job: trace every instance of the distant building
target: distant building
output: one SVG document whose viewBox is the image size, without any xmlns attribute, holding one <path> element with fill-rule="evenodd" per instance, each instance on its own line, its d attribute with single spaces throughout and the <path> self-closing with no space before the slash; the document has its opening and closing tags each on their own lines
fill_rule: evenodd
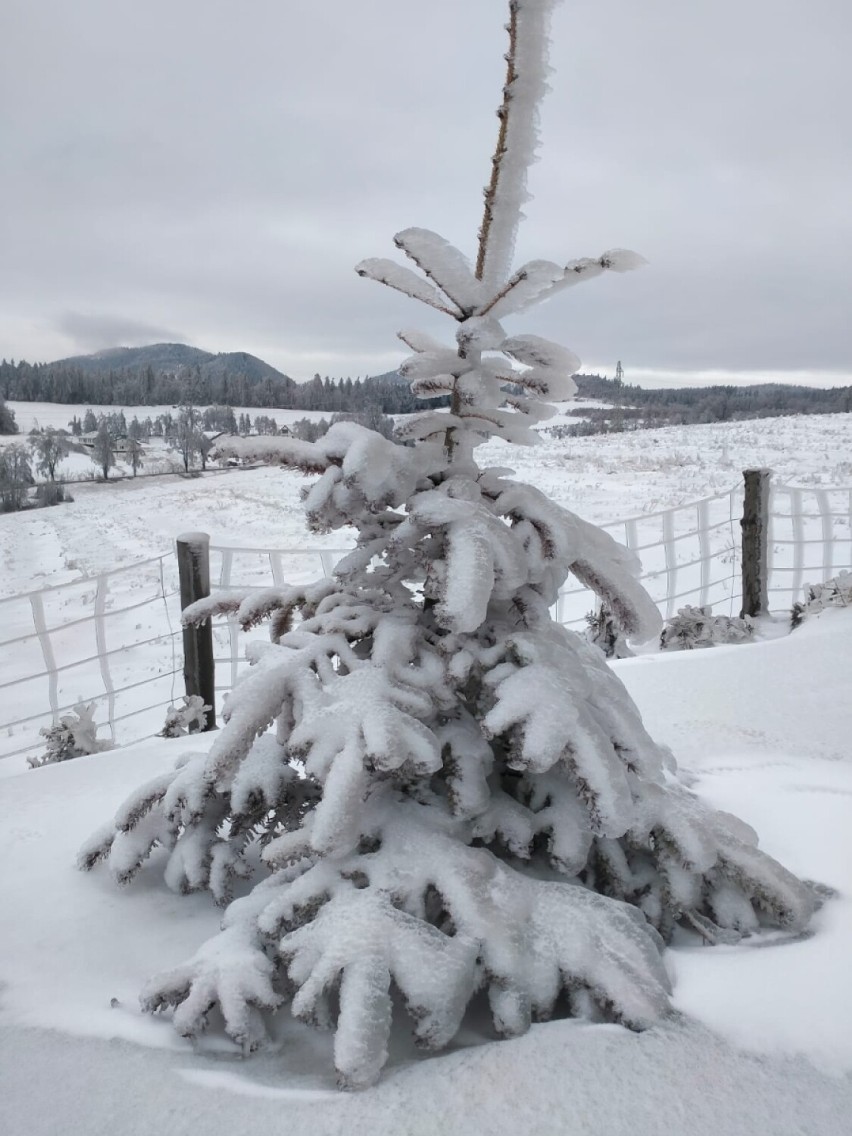
<svg viewBox="0 0 852 1136">
<path fill-rule="evenodd" d="M 116 456 L 126 455 L 129 451 L 131 441 L 126 434 L 111 438 L 113 451 Z M 82 446 L 89 452 L 93 451 L 98 432 L 96 431 L 89 431 L 80 435 L 74 440 Z M 141 440 L 138 444 L 144 449 L 145 445 Z"/>
</svg>

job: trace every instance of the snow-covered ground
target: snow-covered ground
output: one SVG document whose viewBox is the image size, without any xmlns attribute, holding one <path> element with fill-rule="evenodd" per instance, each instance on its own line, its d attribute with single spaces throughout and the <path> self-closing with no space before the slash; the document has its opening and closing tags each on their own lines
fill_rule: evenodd
<svg viewBox="0 0 852 1136">
<path fill-rule="evenodd" d="M 197 478 L 131 479 L 113 484 L 92 483 L 73 486 L 74 503 L 55 508 L 0 516 L 0 595 L 9 595 L 107 570 L 171 550 L 176 535 L 186 529 L 209 531 L 214 543 L 275 548 L 339 547 L 347 542 L 343 533 L 320 538 L 306 532 L 299 497 L 306 480 L 296 473 L 268 468 L 214 472 Z M 811 486 L 852 485 L 852 414 L 743 421 L 558 440 L 546 438 L 541 445 L 527 449 L 493 441 L 476 451 L 480 464 L 508 466 L 564 506 L 597 523 L 658 511 L 718 492 L 740 482 L 743 468 L 768 465 L 783 482 Z"/>
<path fill-rule="evenodd" d="M 113 405 L 105 406 L 12 401 L 5 404 L 14 412 L 19 432 L 17 435 L 0 435 L 0 449 L 13 444 L 25 443 L 31 429 L 49 428 L 68 431 L 73 417 L 82 419 L 87 409 L 91 409 L 96 416 L 123 413 L 129 424 L 135 416 L 143 421 L 147 418 L 154 420 L 160 415 L 171 414 L 175 416 L 179 408 L 173 405 L 141 406 Z M 147 478 L 154 474 L 183 474 L 182 461 L 177 451 L 165 445 L 161 438 L 154 437 L 144 443 L 142 476 Z M 57 479 L 72 483 L 94 481 L 100 474 L 90 455 L 77 446 L 59 462 L 56 472 Z M 318 419 L 323 416 L 317 412 L 234 407 L 235 414 L 248 413 L 252 420 L 259 415 L 271 416 L 279 426 L 288 425 L 302 418 Z M 109 476 L 113 480 L 133 476 L 132 467 L 118 454 Z M 41 473 L 33 470 L 37 481 L 46 480 Z"/>
<path fill-rule="evenodd" d="M 35 428 L 68 429 L 73 416 L 82 418 L 88 408 L 97 416 L 124 413 L 128 423 L 136 416 L 141 422 L 146 418 L 156 419 L 160 415 L 178 412 L 179 407 L 173 404 L 152 406 L 118 405 L 65 404 L 46 402 L 6 401 L 6 406 L 14 412 L 20 436 Z M 260 415 L 273 418 L 279 426 L 287 425 L 304 418 L 315 420 L 331 418 L 331 412 L 255 407 L 238 407 L 232 407 L 237 418 L 245 412 L 253 420 Z M 570 409 L 575 410 L 608 405 L 598 400 L 577 400 L 570 402 Z M 575 422 L 577 418 L 558 415 L 551 421 L 558 422 Z"/>
<path fill-rule="evenodd" d="M 42 646 L 35 637 L 31 600 L 11 598 L 36 589 L 64 585 L 41 596 L 58 671 L 56 705 L 70 706 L 82 699 L 99 698 L 96 721 L 105 722 L 107 686 L 99 660 L 107 643 L 112 687 L 133 686 L 114 702 L 114 717 L 126 716 L 115 733 L 119 742 L 134 740 L 161 729 L 165 705 L 181 692 L 171 631 L 179 626 L 174 539 L 186 530 L 210 532 L 213 544 L 235 549 L 338 550 L 352 540 L 346 531 L 317 536 L 306 531 L 300 498 L 306 479 L 278 468 L 215 470 L 203 476 L 151 478 L 75 485 L 73 504 L 0 516 L 0 700 L 0 725 L 19 723 L 0 736 L 0 754 L 18 754 L 0 761 L 2 774 L 25 763 L 22 747 L 39 742 L 38 730 L 51 706 Z M 635 515 L 647 516 L 741 484 L 743 467 L 769 465 L 780 480 L 809 487 L 852 484 L 852 414 L 751 421 L 559 440 L 547 438 L 536 448 L 524 449 L 493 442 L 479 450 L 484 463 L 513 466 L 519 475 L 589 520 L 604 523 Z M 707 538 L 714 556 L 710 600 L 719 614 L 737 613 L 739 509 L 723 499 L 713 506 L 725 518 Z M 275 567 L 268 556 L 238 550 L 232 554 L 231 583 L 269 586 Z M 316 577 L 324 570 L 319 557 L 298 552 L 278 559 L 279 577 L 293 581 Z M 694 539 L 677 547 L 679 595 L 696 584 L 701 574 Z M 642 553 L 646 571 L 657 573 L 647 586 L 666 594 L 668 567 L 662 546 Z M 852 567 L 847 494 L 840 497 L 848 516 L 833 529 L 839 555 L 834 568 Z M 100 641 L 94 616 L 99 600 L 96 576 L 124 568 L 130 570 L 110 577 L 102 608 L 109 615 Z M 592 604 L 580 594 L 561 606 L 560 618 L 579 620 Z M 819 538 L 805 547 L 803 582 L 819 582 L 825 574 L 809 571 L 810 557 L 823 554 Z M 659 517 L 640 522 L 639 544 L 660 541 L 661 522 Z M 225 628 L 217 633 L 217 657 L 224 660 L 232 648 Z M 807 537 L 824 537 L 820 519 L 811 519 Z M 695 510 L 676 515 L 674 527 L 695 521 Z M 169 559 L 138 568 L 139 562 L 161 554 Z M 223 565 L 220 554 L 212 562 L 214 584 Z M 226 683 L 229 670 L 217 668 L 217 682 Z M 696 594 L 681 602 L 699 602 Z M 790 595 L 779 606 L 789 609 Z M 78 408 L 61 408 L 66 416 Z"/>
<path fill-rule="evenodd" d="M 852 705 L 847 688 L 852 666 L 852 615 L 829 611 L 788 638 L 673 657 L 652 655 L 617 664 L 649 727 L 695 773 L 697 791 L 755 824 L 767 849 L 796 871 L 838 891 L 816 918 L 814 937 L 794 944 L 707 948 L 683 940 L 669 953 L 680 1016 L 639 1037 L 613 1027 L 553 1022 L 516 1041 L 491 1044 L 474 1019 L 447 1055 L 421 1062 L 401 1035 L 383 1083 L 366 1094 L 340 1097 L 331 1087 L 330 1039 L 291 1022 L 282 1028 L 277 1050 L 245 1062 L 213 1038 L 195 1051 L 178 1040 L 166 1022 L 141 1017 L 135 994 L 149 973 L 179 961 L 216 927 L 220 914 L 203 897 L 175 898 L 151 871 L 128 891 L 118 892 L 102 873 L 83 877 L 71 868 L 77 846 L 139 781 L 161 769 L 186 747 L 180 740 L 149 742 L 33 772 L 7 766 L 0 788 L 0 899 L 4 928 L 0 957 L 0 1046 L 7 1075 L 0 1099 L 0 1131 L 11 1136 L 46 1136 L 62 1129 L 89 1134 L 223 1133 L 261 1127 L 301 1134 L 515 1134 L 523 1130 L 603 1136 L 654 1136 L 662 1130 L 696 1136 L 842 1136 L 852 1118 L 852 985 L 847 964 L 852 944 Z M 170 551 L 179 531 L 206 529 L 218 545 L 291 549 L 341 547 L 346 534 L 308 535 L 300 508 L 301 476 L 271 468 L 76 486 L 73 505 L 0 517 L 0 597 L 71 581 L 92 593 L 91 576 Z M 485 463 L 510 466 L 561 503 L 598 523 L 658 511 L 731 487 L 747 466 L 770 465 L 782 481 L 811 487 L 852 483 L 852 415 L 834 415 L 731 423 L 555 441 L 527 451 L 492 442 L 479 453 Z M 4 678 L 22 667 L 20 650 L 7 648 L 0 662 Z M 157 585 L 135 569 L 126 593 Z"/>
<path fill-rule="evenodd" d="M 161 415 L 171 414 L 175 417 L 180 408 L 174 404 L 148 406 L 132 405 L 65 404 L 46 402 L 11 401 L 6 402 L 7 407 L 14 412 L 20 435 L 26 434 L 33 428 L 69 429 L 70 422 L 75 415 L 81 420 L 87 409 L 91 409 L 95 416 L 124 413 L 128 424 L 135 416 L 141 421 L 147 418 L 155 419 Z M 260 414 L 272 418 L 280 425 L 288 425 L 302 418 L 316 419 L 323 417 L 322 413 L 274 408 L 234 407 L 234 412 L 237 417 L 246 412 L 253 419 Z"/>
<path fill-rule="evenodd" d="M 52 1136 L 61 1131 L 97 1136 L 264 1131 L 323 1136 L 427 1136 L 448 1132 L 477 1136 L 511 1136 L 530 1131 L 574 1136 L 845 1136 L 852 1118 L 852 759 L 852 705 L 847 688 L 852 666 L 852 612 L 830 611 L 809 620 L 794 635 L 768 642 L 669 656 L 649 656 L 616 664 L 650 730 L 694 774 L 694 789 L 715 806 L 734 811 L 755 826 L 766 849 L 798 873 L 837 891 L 815 918 L 812 937 L 792 942 L 770 936 L 731 947 L 703 947 L 685 937 L 666 956 L 675 978 L 675 1017 L 639 1036 L 616 1027 L 558 1021 L 536 1026 L 522 1039 L 497 1043 L 472 1018 L 449 1053 L 426 1060 L 415 1056 L 402 1032 L 381 1084 L 359 1095 L 334 1092 L 329 1037 L 286 1021 L 273 1050 L 246 1060 L 213 1036 L 195 1049 L 178 1039 L 166 1020 L 142 1017 L 135 993 L 150 973 L 180 962 L 217 927 L 219 913 L 205 896 L 173 896 L 152 867 L 130 888 L 119 891 L 102 871 L 83 876 L 72 868 L 77 846 L 139 782 L 167 767 L 188 743 L 159 741 L 20 774 L 0 782 L 0 904 L 4 925 L 0 962 L 0 1044 L 4 1073 L 0 1123 L 4 1136 Z"/>
</svg>

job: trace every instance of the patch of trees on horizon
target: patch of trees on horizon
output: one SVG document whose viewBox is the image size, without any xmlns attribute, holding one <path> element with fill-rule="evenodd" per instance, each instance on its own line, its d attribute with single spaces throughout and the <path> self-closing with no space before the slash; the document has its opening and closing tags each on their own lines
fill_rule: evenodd
<svg viewBox="0 0 852 1136">
<path fill-rule="evenodd" d="M 555 436 L 572 436 L 674 425 L 689 425 L 789 415 L 852 412 L 852 386 L 825 389 L 777 383 L 736 386 L 646 389 L 597 375 L 577 375 L 578 398 L 599 400 L 610 405 L 568 411 L 572 415 L 585 420 L 572 426 L 558 426 L 546 429 Z"/>
<path fill-rule="evenodd" d="M 157 349 L 128 349 L 47 364 L 0 361 L 0 433 L 16 433 L 14 415 L 3 404 L 3 399 L 71 404 L 146 406 L 230 406 L 290 409 L 334 414 L 401 415 L 448 404 L 446 399 L 427 401 L 415 397 L 397 371 L 363 379 L 321 377 L 318 373 L 308 383 L 298 384 L 252 356 L 239 353 L 215 356 L 178 345 L 158 345 Z M 777 383 L 746 386 L 647 389 L 598 375 L 575 375 L 580 398 L 602 400 L 607 406 L 568 412 L 585 420 L 575 425 L 550 428 L 559 434 L 586 434 L 670 425 L 685 425 L 793 414 L 852 412 L 852 387 L 823 389 Z M 157 360 L 117 368 L 113 362 L 127 358 Z M 180 363 L 181 351 L 209 359 L 205 362 Z"/>
</svg>

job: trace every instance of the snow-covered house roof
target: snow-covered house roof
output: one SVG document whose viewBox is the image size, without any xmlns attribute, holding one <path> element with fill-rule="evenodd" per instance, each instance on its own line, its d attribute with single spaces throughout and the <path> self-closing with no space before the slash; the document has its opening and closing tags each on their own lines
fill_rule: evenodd
<svg viewBox="0 0 852 1136">
<path fill-rule="evenodd" d="M 114 452 L 119 453 L 123 453 L 128 452 L 131 440 L 126 433 L 112 438 L 112 444 Z M 88 449 L 93 449 L 99 431 L 88 431 L 78 436 L 77 441 L 84 447 Z M 144 448 L 145 444 L 142 440 L 137 440 L 139 445 Z"/>
</svg>

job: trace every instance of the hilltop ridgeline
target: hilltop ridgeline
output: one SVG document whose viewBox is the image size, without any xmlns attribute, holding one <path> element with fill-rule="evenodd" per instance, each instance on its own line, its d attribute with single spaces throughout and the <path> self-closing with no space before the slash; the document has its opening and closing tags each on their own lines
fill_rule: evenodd
<svg viewBox="0 0 852 1136">
<path fill-rule="evenodd" d="M 317 376 L 301 385 L 257 357 L 244 352 L 215 354 L 182 344 L 157 344 L 139 348 L 117 348 L 42 364 L 0 361 L 0 399 L 71 404 L 149 406 L 189 403 L 196 405 L 225 405 L 264 408 L 276 407 L 329 412 L 360 411 L 375 407 L 388 414 L 403 414 L 437 404 L 414 398 L 407 383 L 394 372 L 364 379 L 334 379 Z"/>
<path fill-rule="evenodd" d="M 95 405 L 153 406 L 182 404 L 296 409 L 329 413 L 379 411 L 385 414 L 403 414 L 447 404 L 447 398 L 425 401 L 412 395 L 407 381 L 394 371 L 362 379 L 320 377 L 301 384 L 245 351 L 215 354 L 183 344 L 158 344 L 137 348 L 117 348 L 42 364 L 0 361 L 0 399 Z M 597 375 L 574 375 L 579 399 L 599 399 L 607 405 L 568 412 L 583 418 L 577 425 L 555 427 L 562 433 L 596 433 L 666 425 L 678 425 L 795 414 L 852 412 L 852 387 L 823 389 L 783 384 L 646 389 Z"/>
</svg>

